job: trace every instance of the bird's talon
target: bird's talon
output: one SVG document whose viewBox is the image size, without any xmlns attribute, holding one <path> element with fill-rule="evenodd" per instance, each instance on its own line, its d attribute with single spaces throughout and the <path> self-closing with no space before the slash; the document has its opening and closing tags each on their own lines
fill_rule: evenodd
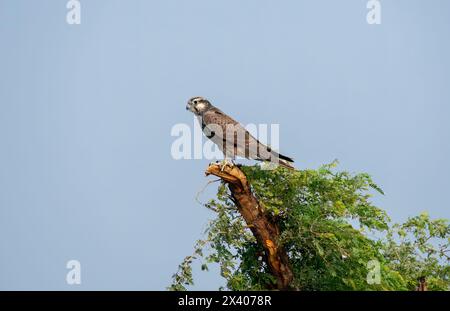
<svg viewBox="0 0 450 311">
<path fill-rule="evenodd" d="M 221 172 L 223 172 L 225 167 L 227 166 L 231 168 L 235 165 L 234 164 L 233 162 L 228 162 L 226 159 L 224 160 L 220 163 L 221 168 Z"/>
</svg>

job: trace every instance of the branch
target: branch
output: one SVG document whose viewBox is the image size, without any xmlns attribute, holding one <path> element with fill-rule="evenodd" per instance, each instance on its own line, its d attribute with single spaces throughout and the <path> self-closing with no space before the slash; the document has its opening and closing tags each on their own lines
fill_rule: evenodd
<svg viewBox="0 0 450 311">
<path fill-rule="evenodd" d="M 225 166 L 223 167 L 219 164 L 212 164 L 206 169 L 205 175 L 214 175 L 221 178 L 228 186 L 231 192 L 232 197 L 236 203 L 237 208 L 260 245 L 263 247 L 266 255 L 265 259 L 272 274 L 277 279 L 276 288 L 280 290 L 285 290 L 290 289 L 290 284 L 293 278 L 293 274 L 286 251 L 278 242 L 280 231 L 278 225 L 271 220 L 269 216 L 265 213 L 264 209 L 253 194 L 244 173 L 236 166 Z"/>
</svg>

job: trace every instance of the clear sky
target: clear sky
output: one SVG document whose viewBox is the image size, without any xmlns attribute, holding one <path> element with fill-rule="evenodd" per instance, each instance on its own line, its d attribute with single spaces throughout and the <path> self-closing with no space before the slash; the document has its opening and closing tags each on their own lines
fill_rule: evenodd
<svg viewBox="0 0 450 311">
<path fill-rule="evenodd" d="M 210 178 L 203 177 L 208 160 L 173 160 L 170 153 L 172 126 L 177 123 L 193 124 L 193 116 L 184 109 L 191 96 L 205 96 L 221 109 L 243 123 L 280 123 L 280 143 L 283 153 L 295 158 L 297 168 L 314 168 L 338 158 L 342 170 L 370 173 L 387 194 L 374 200 L 398 222 L 427 209 L 433 217 L 449 217 L 450 161 L 450 0 L 382 0 L 382 25 L 367 25 L 365 0 L 292 1 L 240 0 L 201 1 L 97 0 L 82 1 L 81 25 L 67 25 L 65 0 L 0 0 L 0 290 L 94 290 L 162 290 L 169 284 L 179 262 L 192 251 L 192 246 L 213 214 L 194 199 Z M 215 289 L 224 283 L 215 271 L 196 272 L 197 282 L 195 289 Z M 66 262 L 72 259 L 80 260 L 82 285 L 66 285 Z M 213 196 L 216 188 L 213 183 L 198 199 L 205 201 Z"/>
</svg>

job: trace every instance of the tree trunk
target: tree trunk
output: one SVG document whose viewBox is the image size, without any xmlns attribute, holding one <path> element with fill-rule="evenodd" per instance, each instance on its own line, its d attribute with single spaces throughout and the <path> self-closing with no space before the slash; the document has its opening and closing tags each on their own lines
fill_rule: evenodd
<svg viewBox="0 0 450 311">
<path fill-rule="evenodd" d="M 231 167 L 227 166 L 223 167 L 218 164 L 211 164 L 206 171 L 206 175 L 214 175 L 219 177 L 228 184 L 233 199 L 240 213 L 251 230 L 257 241 L 264 249 L 266 254 L 265 259 L 272 274 L 277 279 L 276 288 L 280 290 L 286 290 L 290 289 L 290 284 L 293 278 L 293 273 L 290 265 L 288 256 L 283 247 L 278 244 L 278 240 L 280 232 L 278 225 L 272 221 L 265 212 L 263 208 L 253 194 L 244 173 L 236 166 Z"/>
</svg>

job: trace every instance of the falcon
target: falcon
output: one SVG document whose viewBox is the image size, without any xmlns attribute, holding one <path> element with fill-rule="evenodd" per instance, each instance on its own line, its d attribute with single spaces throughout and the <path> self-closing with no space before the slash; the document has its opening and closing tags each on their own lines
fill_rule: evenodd
<svg viewBox="0 0 450 311">
<path fill-rule="evenodd" d="M 252 159 L 260 161 L 269 161 L 290 169 L 293 169 L 292 163 L 294 162 L 292 158 L 283 155 L 273 150 L 268 146 L 260 142 L 254 137 L 240 124 L 232 118 L 214 106 L 206 99 L 202 97 L 192 97 L 187 104 L 186 109 L 192 112 L 197 118 L 201 126 L 203 132 L 205 136 L 218 146 L 224 155 L 224 165 L 229 165 L 229 158 L 233 164 L 233 160 L 238 156 L 243 158 Z"/>
</svg>

